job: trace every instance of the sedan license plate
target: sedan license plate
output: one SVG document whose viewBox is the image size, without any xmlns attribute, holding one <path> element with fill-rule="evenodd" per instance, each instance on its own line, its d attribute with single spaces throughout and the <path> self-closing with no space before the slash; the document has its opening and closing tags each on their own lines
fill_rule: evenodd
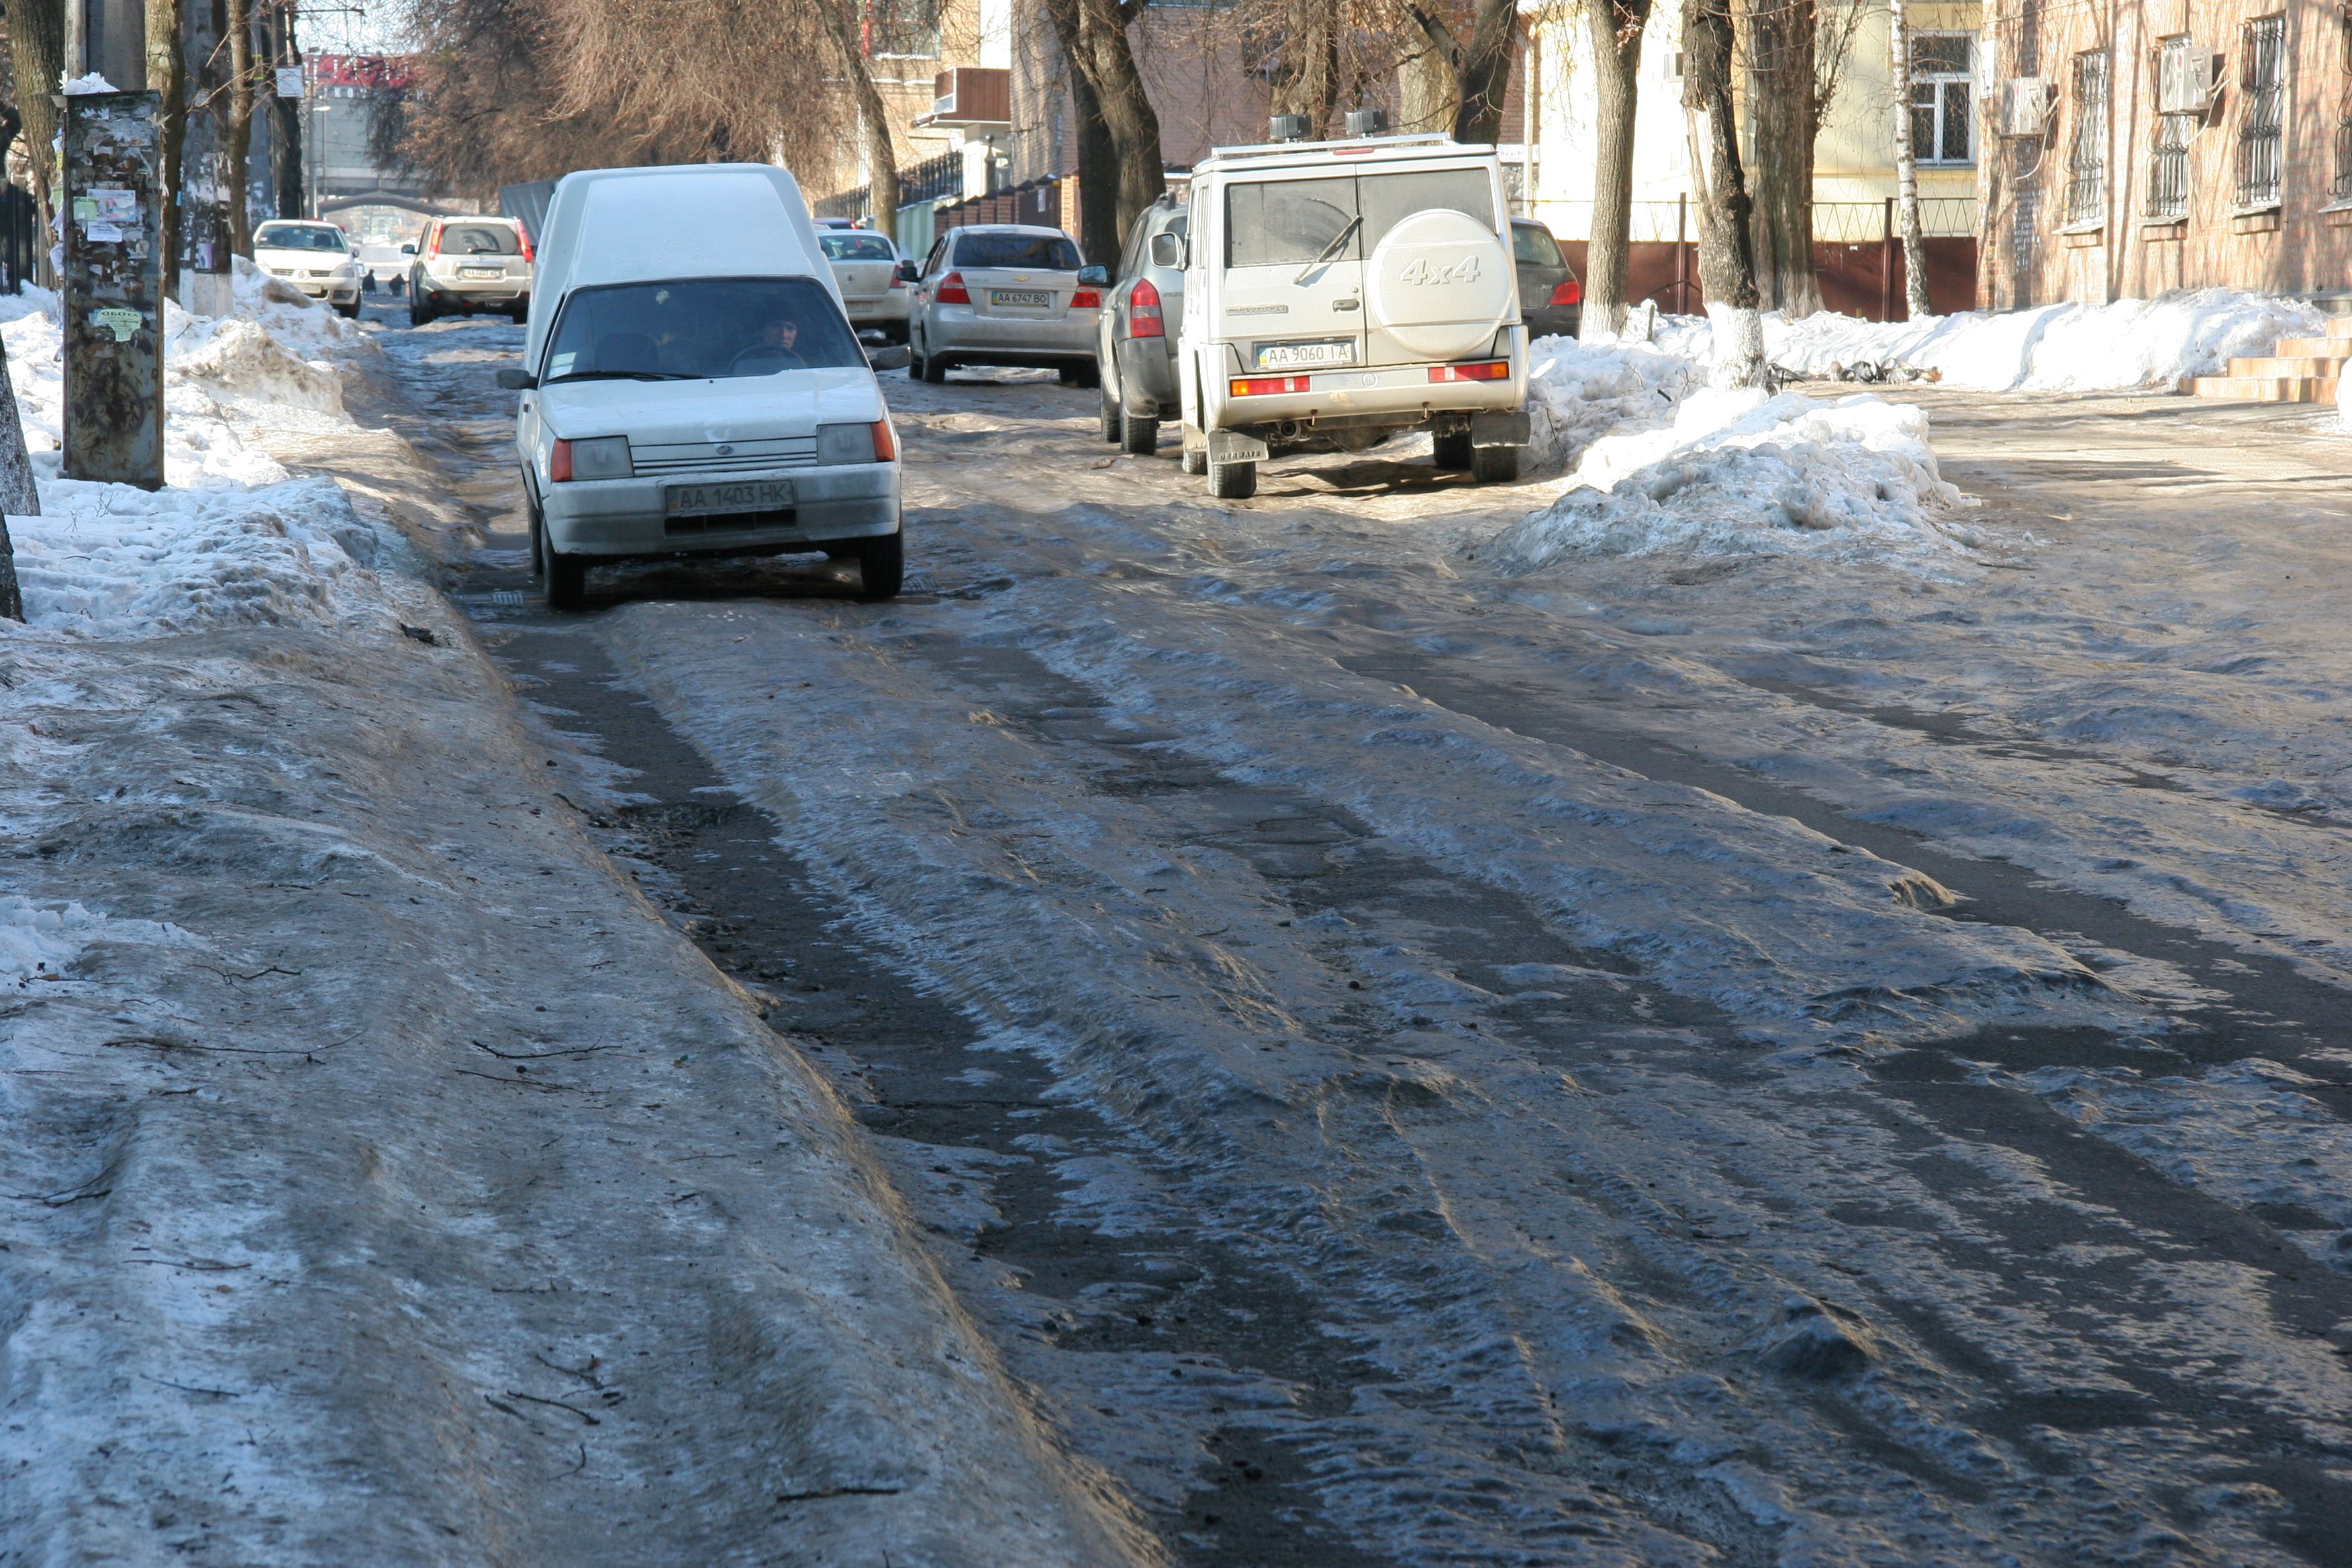
<svg viewBox="0 0 2352 1568">
<path fill-rule="evenodd" d="M 503 270 L 498 268 L 460 268 L 458 276 L 465 279 L 499 279 L 504 276 Z"/>
<path fill-rule="evenodd" d="M 1053 302 L 1053 293 L 1043 290 L 1015 290 L 992 289 L 990 298 L 992 305 L 1005 307 L 1048 308 Z"/>
<path fill-rule="evenodd" d="M 1314 342 L 1264 344 L 1257 349 L 1256 367 L 1268 369 L 1291 367 L 1353 364 L 1356 361 L 1355 343 L 1350 338 Z"/>
<path fill-rule="evenodd" d="M 788 510 L 794 507 L 794 489 L 790 480 L 755 480 L 734 482 L 672 485 L 665 488 L 665 510 L 669 517 L 699 516 L 734 513 Z"/>
</svg>

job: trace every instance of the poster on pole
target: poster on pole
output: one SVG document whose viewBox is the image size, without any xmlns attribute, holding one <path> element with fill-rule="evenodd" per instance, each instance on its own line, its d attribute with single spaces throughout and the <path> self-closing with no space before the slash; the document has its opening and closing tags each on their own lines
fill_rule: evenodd
<svg viewBox="0 0 2352 1568">
<path fill-rule="evenodd" d="M 160 96 L 152 91 L 77 93 L 66 97 L 63 139 L 62 285 L 64 386 L 62 473 L 69 479 L 127 483 L 152 489 L 163 484 L 163 415 L 161 333 L 163 296 L 157 220 L 162 156 Z"/>
</svg>

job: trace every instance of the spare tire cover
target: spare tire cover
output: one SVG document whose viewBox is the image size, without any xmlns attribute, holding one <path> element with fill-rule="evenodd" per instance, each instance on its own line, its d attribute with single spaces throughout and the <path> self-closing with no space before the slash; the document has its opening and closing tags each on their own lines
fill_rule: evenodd
<svg viewBox="0 0 2352 1568">
<path fill-rule="evenodd" d="M 1517 316 L 1516 280 L 1511 261 L 1496 232 L 1464 212 L 1439 208 L 1415 212 L 1396 224 L 1380 242 L 1367 264 L 1368 325 L 1384 329 L 1406 351 L 1433 359 L 1459 358 L 1486 350 L 1498 328 Z"/>
</svg>

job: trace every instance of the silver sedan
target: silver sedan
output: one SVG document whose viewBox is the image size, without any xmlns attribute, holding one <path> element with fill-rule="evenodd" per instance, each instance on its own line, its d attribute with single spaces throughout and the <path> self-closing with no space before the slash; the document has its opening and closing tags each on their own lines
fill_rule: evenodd
<svg viewBox="0 0 2352 1568">
<path fill-rule="evenodd" d="M 957 365 L 1034 366 L 1057 369 L 1066 384 L 1096 384 L 1095 339 L 1102 290 L 1076 279 L 1082 258 L 1075 241 L 1057 228 L 1008 225 L 958 227 L 938 238 L 922 268 L 909 315 L 913 373 L 934 384 Z"/>
</svg>

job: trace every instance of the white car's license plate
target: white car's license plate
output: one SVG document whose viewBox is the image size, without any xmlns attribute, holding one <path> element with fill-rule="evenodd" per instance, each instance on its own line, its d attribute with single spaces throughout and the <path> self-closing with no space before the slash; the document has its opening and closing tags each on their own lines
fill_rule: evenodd
<svg viewBox="0 0 2352 1568">
<path fill-rule="evenodd" d="M 1258 347 L 1255 363 L 1258 368 L 1352 364 L 1357 359 L 1353 340 L 1340 339 L 1317 342 L 1266 344 Z"/>
<path fill-rule="evenodd" d="M 1052 304 L 1053 295 L 1047 290 L 1011 290 L 994 289 L 990 291 L 992 305 L 1005 307 L 1047 308 Z"/>
<path fill-rule="evenodd" d="M 665 488 L 666 515 L 677 517 L 782 510 L 789 510 L 794 507 L 794 489 L 790 480 L 755 480 L 733 482 L 673 485 Z"/>
<path fill-rule="evenodd" d="M 458 276 L 465 279 L 499 279 L 504 276 L 503 269 L 486 268 L 460 268 Z"/>
</svg>

